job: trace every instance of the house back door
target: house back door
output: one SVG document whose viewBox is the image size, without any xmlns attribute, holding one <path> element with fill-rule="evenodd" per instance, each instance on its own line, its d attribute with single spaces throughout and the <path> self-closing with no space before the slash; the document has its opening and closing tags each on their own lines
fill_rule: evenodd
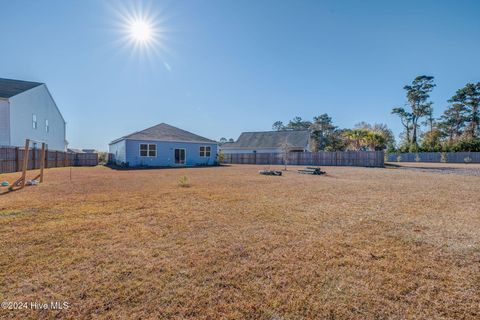
<svg viewBox="0 0 480 320">
<path fill-rule="evenodd" d="M 185 154 L 185 149 L 176 149 L 174 150 L 175 154 L 175 164 L 185 164 L 185 158 L 186 152 Z"/>
</svg>

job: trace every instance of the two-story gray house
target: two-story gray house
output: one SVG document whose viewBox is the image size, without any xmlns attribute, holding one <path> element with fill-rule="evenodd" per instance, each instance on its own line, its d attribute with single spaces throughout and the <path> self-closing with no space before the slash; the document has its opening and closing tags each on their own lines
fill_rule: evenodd
<svg viewBox="0 0 480 320">
<path fill-rule="evenodd" d="M 66 125 L 65 121 L 49 91 L 44 83 L 33 82 L 0 78 L 0 146 L 24 146 L 27 138 L 37 141 L 45 142 L 50 150 L 66 151 L 67 144 L 66 139 Z"/>
</svg>

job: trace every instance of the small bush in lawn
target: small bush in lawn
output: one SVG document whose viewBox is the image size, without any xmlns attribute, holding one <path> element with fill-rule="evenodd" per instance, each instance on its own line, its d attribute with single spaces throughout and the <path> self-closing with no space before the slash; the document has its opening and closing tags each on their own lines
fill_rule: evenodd
<svg viewBox="0 0 480 320">
<path fill-rule="evenodd" d="M 179 180 L 179 186 L 182 187 L 188 187 L 190 186 L 188 177 L 186 176 L 181 176 Z"/>
</svg>

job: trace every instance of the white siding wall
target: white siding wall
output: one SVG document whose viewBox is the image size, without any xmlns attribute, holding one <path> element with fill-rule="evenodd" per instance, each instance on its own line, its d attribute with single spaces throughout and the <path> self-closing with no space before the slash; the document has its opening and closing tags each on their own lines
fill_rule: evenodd
<svg viewBox="0 0 480 320">
<path fill-rule="evenodd" d="M 6 100 L 0 100 L 0 146 L 3 146 L 2 145 L 6 146 L 10 145 L 10 123 L 9 106 L 9 102 Z"/>
<path fill-rule="evenodd" d="M 10 144 L 14 146 L 24 146 L 26 138 L 47 142 L 49 150 L 57 150 L 62 151 L 66 150 L 65 137 L 65 122 L 49 92 L 45 85 L 41 85 L 32 89 L 10 98 L 10 116 L 11 120 L 10 125 Z M 35 130 L 32 125 L 32 115 L 35 114 L 37 119 L 37 127 Z M 45 129 L 45 120 L 48 120 L 49 126 L 49 133 Z"/>
</svg>

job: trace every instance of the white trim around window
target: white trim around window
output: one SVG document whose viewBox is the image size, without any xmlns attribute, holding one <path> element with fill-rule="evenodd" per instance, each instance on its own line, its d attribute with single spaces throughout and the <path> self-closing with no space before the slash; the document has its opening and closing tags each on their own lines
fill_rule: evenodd
<svg viewBox="0 0 480 320">
<path fill-rule="evenodd" d="M 145 144 L 141 143 L 143 144 L 139 144 L 139 156 L 142 157 L 156 157 L 157 155 L 157 145 L 155 144 Z"/>
<path fill-rule="evenodd" d="M 211 155 L 211 146 L 200 146 L 200 157 L 210 157 Z"/>
</svg>

